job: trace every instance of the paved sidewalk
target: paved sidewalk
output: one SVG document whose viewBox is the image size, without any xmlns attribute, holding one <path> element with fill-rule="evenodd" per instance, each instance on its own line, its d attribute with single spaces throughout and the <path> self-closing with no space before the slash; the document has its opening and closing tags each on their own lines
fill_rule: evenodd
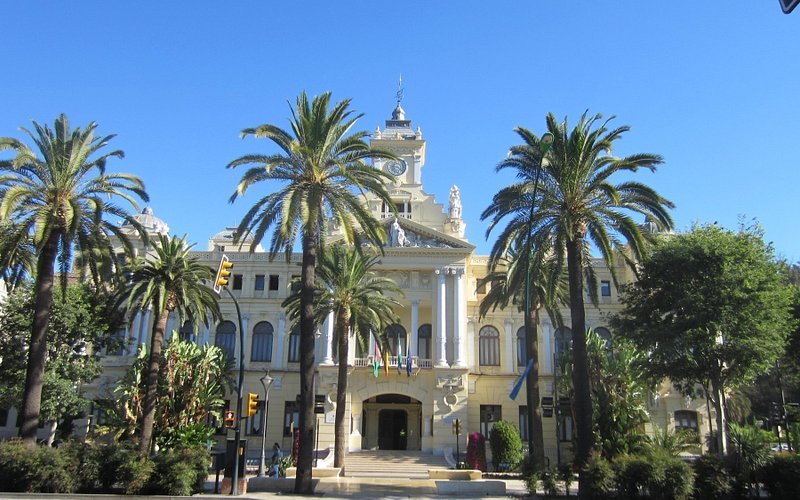
<svg viewBox="0 0 800 500">
<path fill-rule="evenodd" d="M 453 496 L 437 496 L 436 481 L 427 479 L 346 478 L 321 478 L 314 495 L 326 498 L 386 498 L 390 499 L 419 498 L 457 498 Z M 503 480 L 506 484 L 507 497 L 490 497 L 486 496 L 478 497 L 488 499 L 493 498 L 526 497 L 527 492 L 524 482 L 520 480 Z M 309 497 L 282 493 L 258 492 L 248 492 L 238 498 L 259 499 L 278 497 L 287 499 L 294 498 L 307 498 Z M 206 486 L 206 491 L 212 492 L 214 487 L 214 477 L 210 476 L 210 481 Z M 215 495 L 211 493 L 205 493 L 195 497 L 212 498 L 218 498 L 224 495 Z"/>
</svg>

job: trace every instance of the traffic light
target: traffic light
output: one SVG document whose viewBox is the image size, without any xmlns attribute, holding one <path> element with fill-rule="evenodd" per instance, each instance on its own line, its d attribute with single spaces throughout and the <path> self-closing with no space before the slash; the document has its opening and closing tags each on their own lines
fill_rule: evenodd
<svg viewBox="0 0 800 500">
<path fill-rule="evenodd" d="M 227 286 L 228 282 L 228 278 L 231 274 L 231 270 L 233 266 L 233 263 L 229 261 L 228 257 L 225 255 L 223 255 L 218 268 L 214 283 L 214 291 L 219 294 L 223 287 Z"/>
<path fill-rule="evenodd" d="M 226 410 L 224 414 L 224 427 L 227 428 L 234 428 L 236 427 L 235 416 L 235 412 L 231 410 Z"/>
<path fill-rule="evenodd" d="M 254 393 L 248 393 L 247 398 L 247 407 L 246 411 L 248 417 L 255 415 L 257 413 L 259 401 L 258 400 L 258 394 Z"/>
</svg>

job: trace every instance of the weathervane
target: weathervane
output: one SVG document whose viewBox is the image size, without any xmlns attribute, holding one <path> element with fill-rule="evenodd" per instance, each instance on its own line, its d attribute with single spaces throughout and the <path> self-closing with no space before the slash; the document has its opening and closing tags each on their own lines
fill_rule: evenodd
<svg viewBox="0 0 800 500">
<path fill-rule="evenodd" d="M 403 98 L 403 97 L 402 74 L 400 74 L 397 93 L 396 91 L 397 105 L 399 106 Z"/>
</svg>

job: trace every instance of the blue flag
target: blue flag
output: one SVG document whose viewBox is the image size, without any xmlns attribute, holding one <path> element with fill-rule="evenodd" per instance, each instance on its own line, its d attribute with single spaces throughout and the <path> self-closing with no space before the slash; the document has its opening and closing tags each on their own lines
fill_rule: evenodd
<svg viewBox="0 0 800 500">
<path fill-rule="evenodd" d="M 532 368 L 533 363 L 533 359 L 530 359 L 527 364 L 525 369 L 515 383 L 509 395 L 511 400 L 515 400 L 527 376 Z"/>
</svg>

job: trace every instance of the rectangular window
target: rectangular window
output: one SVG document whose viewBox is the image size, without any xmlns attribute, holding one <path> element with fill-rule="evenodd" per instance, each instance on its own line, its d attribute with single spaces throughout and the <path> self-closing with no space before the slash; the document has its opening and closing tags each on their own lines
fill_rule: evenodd
<svg viewBox="0 0 800 500">
<path fill-rule="evenodd" d="M 528 438 L 528 431 L 527 406 L 519 406 L 519 427 L 520 437 L 524 443 Z"/>
<path fill-rule="evenodd" d="M 572 416 L 568 414 L 564 414 L 560 412 L 558 416 L 558 433 L 559 441 L 564 442 L 571 442 L 573 434 L 573 423 Z"/>
<path fill-rule="evenodd" d="M 5 408 L 0 408 L 0 427 L 6 427 L 8 424 L 9 410 Z"/>
<path fill-rule="evenodd" d="M 279 275 L 276 275 L 272 274 L 270 275 L 269 276 L 269 291 L 277 291 L 279 288 Z"/>
<path fill-rule="evenodd" d="M 285 401 L 284 418 L 284 431 L 283 433 L 284 437 L 292 437 L 292 429 L 297 429 L 299 424 L 299 404 L 295 401 Z"/>
<path fill-rule="evenodd" d="M 263 291 L 265 286 L 265 275 L 255 275 L 254 290 L 257 291 Z"/>
<path fill-rule="evenodd" d="M 611 295 L 611 286 L 610 281 L 604 281 L 606 280 L 602 281 L 601 282 L 601 296 L 606 297 L 610 297 Z"/>
<path fill-rule="evenodd" d="M 289 346 L 288 357 L 287 361 L 290 363 L 295 363 L 299 362 L 300 342 L 300 336 L 299 327 L 289 335 Z"/>
<path fill-rule="evenodd" d="M 232 286 L 233 290 L 242 290 L 243 280 L 243 276 L 240 274 L 234 274 L 233 277 L 233 284 Z"/>
<path fill-rule="evenodd" d="M 491 430 L 495 422 L 502 420 L 502 407 L 499 405 L 480 405 L 480 425 L 481 433 L 488 439 Z"/>
<path fill-rule="evenodd" d="M 476 293 L 481 295 L 486 294 L 486 281 L 483 279 L 479 279 L 478 282 L 477 286 Z"/>
</svg>

